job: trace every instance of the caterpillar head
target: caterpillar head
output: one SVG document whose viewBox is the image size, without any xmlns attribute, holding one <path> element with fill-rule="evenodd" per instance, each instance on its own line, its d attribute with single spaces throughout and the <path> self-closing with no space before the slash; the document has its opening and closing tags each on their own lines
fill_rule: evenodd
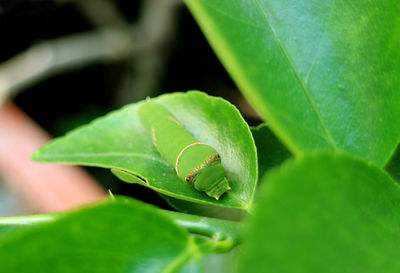
<svg viewBox="0 0 400 273">
<path fill-rule="evenodd" d="M 228 181 L 225 176 L 225 170 L 221 164 L 213 164 L 202 169 L 195 179 L 194 184 L 195 189 L 200 191 L 204 191 L 207 195 L 214 198 L 218 200 L 222 194 L 231 189 L 229 185 Z"/>
</svg>

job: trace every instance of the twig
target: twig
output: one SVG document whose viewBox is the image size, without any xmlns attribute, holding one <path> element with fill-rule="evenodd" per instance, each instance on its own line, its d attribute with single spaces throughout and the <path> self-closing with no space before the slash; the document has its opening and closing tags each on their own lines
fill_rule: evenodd
<svg viewBox="0 0 400 273">
<path fill-rule="evenodd" d="M 1 64 L 0 65 L 0 104 L 4 102 L 5 98 L 10 96 L 15 92 L 33 85 L 47 78 L 59 73 L 74 69 L 77 69 L 83 66 L 103 61 L 117 60 L 128 56 L 135 49 L 129 35 L 121 29 L 106 28 L 86 33 L 76 34 L 49 41 L 38 43 L 22 53 Z"/>
<path fill-rule="evenodd" d="M 131 77 L 132 86 L 129 93 L 120 94 L 118 100 L 121 105 L 127 102 L 133 102 L 158 93 L 164 75 L 166 70 L 167 62 L 171 49 L 172 42 L 174 41 L 177 28 L 177 17 L 182 1 L 178 0 L 144 0 L 139 15 L 138 24 L 134 26 L 134 34 L 142 44 L 140 52 L 133 56 L 132 69 L 133 73 Z"/>
<path fill-rule="evenodd" d="M 132 63 L 133 69 L 128 69 L 121 78 L 121 86 L 117 88 L 116 100 L 118 105 L 122 105 L 128 102 L 136 101 L 157 92 L 166 67 L 166 60 L 170 51 L 170 45 L 174 38 L 176 30 L 176 16 L 181 0 L 144 0 L 137 24 L 128 24 L 113 4 L 106 0 L 99 1 L 95 0 L 86 1 L 76 0 L 75 4 L 79 6 L 92 23 L 103 28 L 86 33 L 76 34 L 39 43 L 0 65 L 0 105 L 9 97 L 21 90 L 25 89 L 59 73 L 64 73 L 88 65 L 104 61 L 126 60 Z M 129 60 L 129 56 L 134 56 L 133 61 Z M 102 9 L 96 9 L 100 3 Z M 101 15 L 107 14 L 106 19 Z M 95 10 L 102 12 L 96 14 Z M 132 76 L 130 70 L 134 71 Z"/>
</svg>

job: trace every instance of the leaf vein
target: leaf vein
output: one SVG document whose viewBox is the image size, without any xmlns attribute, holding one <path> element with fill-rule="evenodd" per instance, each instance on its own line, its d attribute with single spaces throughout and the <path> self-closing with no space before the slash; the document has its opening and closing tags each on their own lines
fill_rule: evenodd
<svg viewBox="0 0 400 273">
<path fill-rule="evenodd" d="M 245 25 L 256 28 L 260 29 L 264 29 L 265 28 L 261 25 L 253 24 L 247 21 L 239 19 L 239 18 L 232 16 L 232 15 L 209 4 L 205 1 L 204 3 L 203 1 L 204 6 L 205 6 L 213 10 L 219 14 L 224 16 L 237 22 L 242 23 Z"/>
<path fill-rule="evenodd" d="M 102 157 L 106 157 L 110 156 L 115 157 L 135 157 L 144 158 L 161 163 L 164 165 L 169 166 L 169 164 L 164 161 L 160 159 L 147 154 L 137 153 L 129 153 L 107 152 L 105 153 L 66 153 L 58 154 L 40 155 L 40 159 L 55 159 L 72 157 L 85 158 L 96 157 L 94 158 Z"/>
<path fill-rule="evenodd" d="M 301 86 L 303 91 L 313 110 L 316 115 L 319 122 L 327 137 L 328 142 L 330 143 L 333 148 L 336 148 L 336 145 L 332 136 L 328 128 L 325 124 L 313 98 L 304 81 L 301 77 L 299 72 L 294 62 L 290 56 L 287 50 L 283 44 L 269 20 L 267 15 L 259 0 L 251 0 L 256 4 L 260 10 L 266 23 L 270 29 L 274 36 L 283 54 L 287 60 Z"/>
</svg>

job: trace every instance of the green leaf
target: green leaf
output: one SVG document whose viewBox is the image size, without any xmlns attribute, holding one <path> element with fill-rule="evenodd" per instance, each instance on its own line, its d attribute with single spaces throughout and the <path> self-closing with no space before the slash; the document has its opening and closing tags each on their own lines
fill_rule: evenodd
<svg viewBox="0 0 400 273">
<path fill-rule="evenodd" d="M 398 146 L 387 165 L 386 164 L 385 169 L 392 177 L 394 179 L 398 182 L 400 182 L 400 145 L 398 145 Z"/>
<path fill-rule="evenodd" d="M 66 214 L 54 221 L 25 228 L 21 231 L 7 232 L 7 236 L 1 237 L 0 244 L 1 272 L 52 272 L 56 273 L 79 272 L 105 272 L 109 273 L 130 272 L 173 272 L 198 255 L 198 251 L 185 230 L 177 226 L 168 218 L 162 215 L 154 208 L 131 199 L 123 198 L 116 201 L 103 202 L 97 205 Z"/>
<path fill-rule="evenodd" d="M 290 162 L 268 174 L 265 179 L 249 230 L 240 272 L 258 272 L 262 269 L 271 272 L 301 273 L 339 272 L 343 273 L 366 272 L 400 272 L 400 262 L 397 256 L 400 250 L 400 187 L 383 171 L 372 165 L 344 154 L 330 153 L 309 155 Z"/>
<path fill-rule="evenodd" d="M 168 109 L 175 117 L 181 123 L 199 140 L 212 146 L 219 152 L 232 190 L 225 194 L 217 201 L 203 193 L 195 190 L 193 186 L 178 179 L 174 168 L 168 165 L 155 148 L 150 137 L 140 122 L 136 112 L 142 102 L 129 105 L 89 124 L 75 130 L 63 137 L 57 139 L 42 148 L 33 155 L 34 160 L 46 162 L 55 162 L 112 168 L 114 173 L 123 180 L 132 183 L 138 183 L 166 195 L 193 202 L 243 209 L 247 209 L 252 201 L 257 182 L 257 159 L 255 145 L 249 128 L 236 108 L 226 101 L 219 98 L 212 97 L 200 92 L 188 92 L 165 95 L 154 99 Z M 145 180 L 138 179 L 139 176 Z"/>
<path fill-rule="evenodd" d="M 257 150 L 258 162 L 259 174 L 260 178 L 270 169 L 277 166 L 281 165 L 284 161 L 291 157 L 291 153 L 287 149 L 272 132 L 267 124 L 262 124 L 258 126 L 251 128 L 252 134 L 256 144 Z"/>
<path fill-rule="evenodd" d="M 230 252 L 222 254 L 213 254 L 207 255 L 203 257 L 204 271 L 204 272 L 209 273 L 233 273 L 237 272 L 237 268 L 238 262 L 241 252 L 240 246 L 235 248 L 230 251 Z"/>
<path fill-rule="evenodd" d="M 172 272 L 176 273 L 202 273 L 204 272 L 202 262 L 200 259 L 193 258 L 189 260 L 188 260 L 182 267 L 175 271 Z"/>
<path fill-rule="evenodd" d="M 188 6 L 217 54 L 245 96 L 281 139 L 296 155 L 312 150 L 343 150 L 382 166 L 387 162 L 396 146 L 400 135 L 400 79 L 398 75 L 400 70 L 400 2 L 396 0 L 372 0 L 349 1 L 337 0 L 321 1 L 307 0 L 303 1 L 291 0 L 274 1 L 270 0 L 185 0 Z"/>
</svg>

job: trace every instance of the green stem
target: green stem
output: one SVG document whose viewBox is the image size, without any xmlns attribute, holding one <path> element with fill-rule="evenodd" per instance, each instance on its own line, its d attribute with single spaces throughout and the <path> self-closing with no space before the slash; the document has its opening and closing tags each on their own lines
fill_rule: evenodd
<svg viewBox="0 0 400 273">
<path fill-rule="evenodd" d="M 204 236 L 210 238 L 206 241 L 212 246 L 214 252 L 226 252 L 241 242 L 243 230 L 243 224 L 239 222 L 217 219 L 171 211 L 165 210 L 160 210 L 160 212 L 168 217 L 177 224 L 187 229 L 190 233 Z M 0 232 L 5 230 L 18 228 L 19 227 L 36 225 L 57 220 L 64 213 L 57 213 L 53 214 L 43 214 L 22 216 L 4 217 L 0 217 Z"/>
<path fill-rule="evenodd" d="M 0 227 L 17 226 L 22 226 L 35 225 L 41 223 L 49 222 L 56 219 L 61 213 L 59 214 L 40 214 L 32 215 L 20 216 L 4 217 L 0 217 Z"/>
<path fill-rule="evenodd" d="M 181 226 L 186 228 L 190 233 L 196 234 L 204 236 L 211 238 L 214 246 L 213 252 L 226 252 L 228 251 L 240 243 L 242 239 L 243 229 L 243 223 L 225 220 L 194 215 L 171 211 L 163 210 L 162 212 L 166 215 L 170 217 L 174 222 Z"/>
<path fill-rule="evenodd" d="M 24 227 L 31 226 L 43 223 L 49 222 L 56 219 L 56 215 L 54 214 L 41 214 L 37 215 L 18 216 L 8 217 L 0 217 L 0 236 L 2 235 L 1 234 L 7 231 L 24 228 Z"/>
</svg>

